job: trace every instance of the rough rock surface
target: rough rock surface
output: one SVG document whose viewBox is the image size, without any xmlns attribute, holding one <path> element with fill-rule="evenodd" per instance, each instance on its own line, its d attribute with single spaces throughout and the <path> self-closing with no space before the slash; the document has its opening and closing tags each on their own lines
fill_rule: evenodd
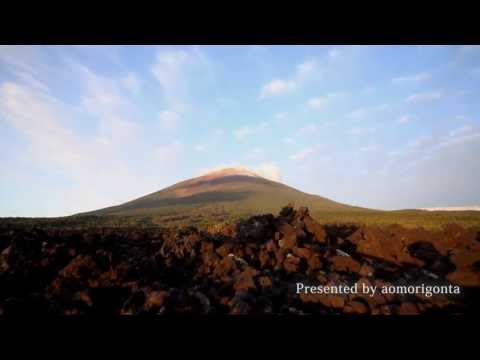
<svg viewBox="0 0 480 360">
<path fill-rule="evenodd" d="M 372 226 L 321 225 L 311 218 L 307 209 L 286 206 L 277 217 L 270 214 L 255 216 L 230 226 L 213 227 L 205 232 L 189 227 L 178 230 L 115 228 L 72 229 L 23 228 L 0 223 L 0 315 L 55 314 L 71 315 L 84 314 L 120 314 L 124 315 L 184 313 L 207 314 L 313 314 L 378 315 L 459 314 L 478 312 L 478 290 L 480 286 L 480 237 L 478 231 L 453 225 L 438 231 L 407 229 L 394 225 L 383 228 Z M 418 295 L 378 294 L 372 297 L 365 294 L 295 294 L 296 282 L 310 285 L 387 286 L 425 283 L 432 285 L 459 284 L 464 292 L 456 296 L 436 295 L 429 297 Z"/>
</svg>

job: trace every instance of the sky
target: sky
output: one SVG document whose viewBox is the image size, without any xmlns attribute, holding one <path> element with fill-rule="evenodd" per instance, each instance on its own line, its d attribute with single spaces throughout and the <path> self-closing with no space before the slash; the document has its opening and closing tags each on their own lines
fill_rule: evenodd
<svg viewBox="0 0 480 360">
<path fill-rule="evenodd" d="M 480 46 L 256 46 L 0 46 L 0 216 L 62 216 L 118 204 L 161 189 L 177 182 L 223 167 L 244 167 L 273 180 L 344 203 L 378 209 L 392 209 L 479 205 L 480 199 Z"/>
</svg>

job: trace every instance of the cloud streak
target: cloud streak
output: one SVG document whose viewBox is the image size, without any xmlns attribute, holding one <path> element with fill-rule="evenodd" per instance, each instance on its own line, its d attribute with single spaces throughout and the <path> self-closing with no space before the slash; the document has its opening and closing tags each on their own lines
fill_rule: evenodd
<svg viewBox="0 0 480 360">
<path fill-rule="evenodd" d="M 410 104 L 419 104 L 432 102 L 440 100 L 444 97 L 444 93 L 441 91 L 430 91 L 426 92 L 416 93 L 411 95 L 406 98 L 406 102 Z"/>
</svg>

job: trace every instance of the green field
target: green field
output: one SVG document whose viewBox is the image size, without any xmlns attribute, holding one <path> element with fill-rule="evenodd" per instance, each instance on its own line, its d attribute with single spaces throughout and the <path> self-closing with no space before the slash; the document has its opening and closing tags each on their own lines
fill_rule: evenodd
<svg viewBox="0 0 480 360">
<path fill-rule="evenodd" d="M 191 207 L 187 209 L 180 206 L 170 209 L 169 214 L 141 215 L 133 215 L 125 216 L 119 215 L 97 216 L 92 215 L 56 218 L 0 218 L 0 223 L 34 226 L 73 227 L 81 228 L 90 227 L 123 227 L 127 226 L 150 227 L 179 227 L 192 225 L 204 229 L 211 225 L 219 223 L 232 223 L 241 218 L 245 218 L 252 215 L 267 213 L 263 211 L 255 211 L 255 209 L 241 209 L 229 206 L 214 205 L 216 206 L 200 206 L 196 209 Z M 416 210 L 403 210 L 401 211 L 311 211 L 311 215 L 319 222 L 323 224 L 353 224 L 380 225 L 399 224 L 408 228 L 422 227 L 429 229 L 435 229 L 447 224 L 455 223 L 465 227 L 471 227 L 480 228 L 480 211 L 457 211 L 453 212 L 439 211 L 432 212 Z M 277 214 L 281 207 L 270 213 Z"/>
</svg>

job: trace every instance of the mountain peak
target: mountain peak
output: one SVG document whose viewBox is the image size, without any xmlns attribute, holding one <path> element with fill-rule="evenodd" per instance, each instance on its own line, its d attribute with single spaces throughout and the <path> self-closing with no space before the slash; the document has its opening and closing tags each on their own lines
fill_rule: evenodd
<svg viewBox="0 0 480 360">
<path fill-rule="evenodd" d="M 253 172 L 245 168 L 239 167 L 228 167 L 230 168 L 226 168 L 216 169 L 203 174 L 202 177 L 214 178 L 218 178 L 228 176 L 239 176 L 237 175 L 246 176 L 250 176 L 259 178 L 262 177 Z"/>
</svg>

